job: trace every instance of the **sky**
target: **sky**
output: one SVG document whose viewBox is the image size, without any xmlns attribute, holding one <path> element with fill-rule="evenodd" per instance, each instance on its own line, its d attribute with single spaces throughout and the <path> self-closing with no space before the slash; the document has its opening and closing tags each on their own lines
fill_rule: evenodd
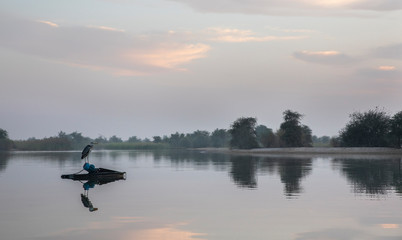
<svg viewBox="0 0 402 240">
<path fill-rule="evenodd" d="M 310 127 L 315 135 L 336 136 L 349 120 L 349 114 L 358 111 L 365 111 L 379 107 L 391 115 L 402 110 L 402 0 L 390 0 L 208 0 L 2 0 L 0 6 L 0 128 L 7 130 L 11 139 L 43 138 L 57 135 L 61 131 L 69 133 L 76 131 L 93 138 L 117 136 L 125 140 L 132 136 L 143 138 L 204 130 L 211 132 L 217 128 L 228 129 L 238 117 L 256 117 L 258 123 L 277 131 L 283 119 L 283 112 L 288 109 L 304 114 L 302 123 Z"/>
</svg>

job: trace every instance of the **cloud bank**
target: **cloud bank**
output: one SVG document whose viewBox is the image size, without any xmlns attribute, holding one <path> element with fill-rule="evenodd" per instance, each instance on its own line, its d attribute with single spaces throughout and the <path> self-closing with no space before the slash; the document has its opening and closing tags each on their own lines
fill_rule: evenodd
<svg viewBox="0 0 402 240">
<path fill-rule="evenodd" d="M 250 30 L 222 28 L 209 28 L 195 32 L 178 32 L 172 31 L 131 35 L 123 29 L 119 29 L 108 26 L 62 26 L 54 22 L 46 20 L 27 20 L 5 15 L 0 15 L 0 31 L 3 35 L 0 39 L 0 46 L 23 53 L 66 64 L 71 66 L 84 68 L 96 71 L 104 71 L 115 75 L 130 76 L 155 74 L 172 71 L 186 71 L 185 65 L 197 59 L 206 57 L 211 48 L 208 43 L 219 42 L 230 43 L 253 42 L 282 41 L 303 39 L 308 36 L 300 36 L 296 34 L 291 36 L 271 36 L 260 35 Z"/>
<path fill-rule="evenodd" d="M 81 26 L 65 27 L 53 22 L 45 20 L 32 21 L 4 15 L 0 17 L 0 31 L 2 35 L 0 39 L 0 46 L 19 52 L 70 65 L 98 71 L 105 71 L 117 75 L 144 75 L 172 71 L 181 71 L 186 70 L 183 66 L 196 59 L 203 58 L 210 49 L 208 45 L 196 42 L 189 42 L 174 38 L 168 33 L 137 35 L 131 35 L 122 30 L 104 26 L 91 26 L 85 27 Z"/>
<path fill-rule="evenodd" d="M 283 15 L 299 14 L 304 11 L 317 10 L 359 10 L 382 11 L 389 11 L 402 9 L 402 1 L 398 0 L 267 0 L 263 1 L 259 0 L 246 0 L 242 1 L 234 0 L 220 0 L 220 2 L 204 0 L 169 0 L 186 4 L 199 11 L 210 12 L 225 12 L 251 14 L 285 14 Z"/>
</svg>

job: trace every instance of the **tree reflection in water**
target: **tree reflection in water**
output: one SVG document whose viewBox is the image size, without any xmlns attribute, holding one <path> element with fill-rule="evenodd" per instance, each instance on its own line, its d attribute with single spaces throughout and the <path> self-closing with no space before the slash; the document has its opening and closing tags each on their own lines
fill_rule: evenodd
<svg viewBox="0 0 402 240">
<path fill-rule="evenodd" d="M 300 194 L 303 190 L 301 186 L 301 180 L 310 174 L 312 170 L 312 158 L 302 158 L 304 159 L 296 158 L 285 158 L 277 160 L 278 167 L 278 171 L 282 182 L 285 186 L 284 192 L 287 197 L 294 197 Z"/>
<path fill-rule="evenodd" d="M 237 187 L 244 189 L 256 189 L 258 186 L 258 174 L 267 174 L 271 176 L 278 176 L 284 187 L 284 195 L 288 198 L 294 198 L 303 193 L 302 180 L 309 176 L 312 171 L 314 159 L 321 158 L 318 156 L 314 157 L 296 156 L 266 156 L 236 155 L 198 151 L 175 150 L 173 151 L 129 152 L 131 159 L 142 158 L 148 154 L 152 156 L 155 164 L 170 164 L 175 167 L 180 168 L 191 168 L 199 170 L 204 170 L 212 168 L 218 171 L 227 172 L 230 178 Z M 385 195 L 390 191 L 394 191 L 402 196 L 401 163 L 400 158 L 380 157 L 376 159 L 369 156 L 358 159 L 356 158 L 339 158 L 327 159 L 332 162 L 335 171 L 339 170 L 342 174 L 351 184 L 355 193 L 362 193 L 370 195 Z"/>
<path fill-rule="evenodd" d="M 7 152 L 0 151 L 0 172 L 5 170 L 7 167 L 10 156 L 10 154 L 11 153 Z"/>
<path fill-rule="evenodd" d="M 401 170 L 401 158 L 387 159 L 343 159 L 339 158 L 333 160 L 335 169 L 339 169 L 349 182 L 352 185 L 354 193 L 360 194 L 363 193 L 372 196 L 385 195 L 394 190 L 398 195 L 402 195 Z"/>
<path fill-rule="evenodd" d="M 265 157 L 239 156 L 231 156 L 231 166 L 230 175 L 237 186 L 247 188 L 257 188 L 257 172 L 266 173 L 271 175 L 278 174 L 282 183 L 284 184 L 284 194 L 288 197 L 294 197 L 302 193 L 301 180 L 310 174 L 312 169 L 312 159 L 310 158 L 273 157 Z"/>
<path fill-rule="evenodd" d="M 237 187 L 248 189 L 254 189 L 258 187 L 258 173 L 267 173 L 270 175 L 279 175 L 280 180 L 284 185 L 284 195 L 291 198 L 301 194 L 303 190 L 301 184 L 301 180 L 310 174 L 312 169 L 312 158 L 306 157 L 267 157 L 244 155 L 234 155 L 218 153 L 211 153 L 200 151 L 154 151 L 154 160 L 156 164 L 161 164 L 162 161 L 168 161 L 176 167 L 190 167 L 199 170 L 204 170 L 211 167 L 218 171 L 227 171 L 230 177 Z"/>
<path fill-rule="evenodd" d="M 231 158 L 231 166 L 230 175 L 235 183 L 240 187 L 251 188 L 255 188 L 257 187 L 257 183 L 256 174 L 257 168 L 256 164 L 259 161 L 252 157 L 248 156 L 234 156 L 232 157 Z"/>
</svg>

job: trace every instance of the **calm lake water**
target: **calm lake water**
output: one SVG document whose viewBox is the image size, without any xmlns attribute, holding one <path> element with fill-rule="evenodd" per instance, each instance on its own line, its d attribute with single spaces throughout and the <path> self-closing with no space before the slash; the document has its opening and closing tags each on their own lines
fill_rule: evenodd
<svg viewBox="0 0 402 240">
<path fill-rule="evenodd" d="M 402 179 L 400 158 L 375 156 L 359 157 L 348 156 L 319 157 L 264 157 L 231 155 L 184 151 L 158 152 L 132 151 L 93 151 L 89 161 L 97 166 L 127 172 L 126 179 L 100 185 L 95 185 L 86 192 L 84 186 L 91 187 L 89 183 L 60 178 L 61 174 L 74 173 L 82 169 L 83 162 L 80 158 L 80 152 L 16 152 L 0 155 L 0 239 L 9 240 L 35 239 L 46 240 L 62 239 L 111 240 L 178 240 L 201 239 L 219 240 L 248 239 L 299 240 L 355 240 L 391 240 L 402 239 Z M 90 211 L 83 203 L 81 194 L 86 194 L 97 211 Z"/>
</svg>

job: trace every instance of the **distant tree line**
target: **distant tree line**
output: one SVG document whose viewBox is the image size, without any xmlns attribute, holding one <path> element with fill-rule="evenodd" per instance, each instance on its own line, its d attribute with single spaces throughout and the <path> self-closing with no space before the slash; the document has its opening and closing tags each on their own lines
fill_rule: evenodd
<svg viewBox="0 0 402 240">
<path fill-rule="evenodd" d="M 92 139 L 82 136 L 82 133 L 75 132 L 68 134 L 60 131 L 57 136 L 47 137 L 42 139 L 38 139 L 33 137 L 26 140 L 17 140 L 13 141 L 13 147 L 18 150 L 27 151 L 25 150 L 34 151 L 45 151 L 56 150 L 54 151 L 63 150 L 72 150 L 79 149 L 89 143 Z"/>
<path fill-rule="evenodd" d="M 125 141 L 115 135 L 109 138 L 106 138 L 100 135 L 98 138 L 92 139 L 92 138 L 83 136 L 82 133 L 77 132 L 73 132 L 69 134 L 62 131 L 56 136 L 41 139 L 31 138 L 24 140 L 20 140 L 12 141 L 12 144 L 10 148 L 13 148 L 17 150 L 42 151 L 47 151 L 54 150 L 52 151 L 67 150 L 80 150 L 90 142 L 97 142 L 98 144 L 96 148 L 103 149 L 144 149 L 161 148 L 160 144 L 154 144 L 148 139 L 142 140 L 134 136 Z"/>
<path fill-rule="evenodd" d="M 339 136 L 333 137 L 325 136 L 319 137 L 312 135 L 311 128 L 301 123 L 303 115 L 295 111 L 287 110 L 283 112 L 283 121 L 275 132 L 266 126 L 257 124 L 257 119 L 252 117 L 240 117 L 231 124 L 229 129 L 216 129 L 212 132 L 197 130 L 191 133 L 174 133 L 169 136 L 154 136 L 152 140 L 147 138 L 143 139 L 133 136 L 124 141 L 115 135 L 109 138 L 101 136 L 94 139 L 84 136 L 78 132 L 66 133 L 61 131 L 55 136 L 41 139 L 31 138 L 24 140 L 10 140 L 6 130 L 0 129 L 0 150 L 8 150 L 12 149 L 21 150 L 79 150 L 92 141 L 98 142 L 97 149 L 150 149 L 173 148 L 192 148 L 225 147 L 237 149 L 268 148 L 297 147 L 330 147 L 389 147 L 400 148 L 402 139 L 402 111 L 391 116 L 383 110 L 377 108 L 366 112 L 355 112 L 350 115 L 350 120 L 343 129 L 339 132 Z"/>
<path fill-rule="evenodd" d="M 303 115 L 287 109 L 284 113 L 284 121 L 277 132 L 273 132 L 273 130 L 264 125 L 257 125 L 257 119 L 252 117 L 241 117 L 234 121 L 228 130 L 224 129 L 215 129 L 211 134 L 207 131 L 202 131 L 198 130 L 192 133 L 185 134 L 177 132 L 168 136 L 153 136 L 153 143 L 165 143 L 174 148 L 195 148 L 218 147 L 227 147 L 239 149 L 243 149 L 279 147 L 312 147 L 312 132 L 309 127 L 300 123 L 300 121 Z"/>
<path fill-rule="evenodd" d="M 191 133 L 186 134 L 177 132 L 168 136 L 162 136 L 164 137 L 156 136 L 153 137 L 153 143 L 163 143 L 168 145 L 173 148 L 195 148 L 218 147 L 228 147 L 229 145 L 230 135 L 227 130 L 223 129 L 216 129 L 211 133 L 204 131 L 198 130 Z"/>
<path fill-rule="evenodd" d="M 332 138 L 328 136 L 324 136 L 318 137 L 315 135 L 312 136 L 313 146 L 316 147 L 328 147 L 332 146 L 331 143 Z"/>
<path fill-rule="evenodd" d="M 289 110 L 283 111 L 283 121 L 280 126 L 279 130 L 274 133 L 273 130 L 263 125 L 256 126 L 257 121 L 256 118 L 249 117 L 247 118 L 243 117 L 236 120 L 231 126 L 229 132 L 231 136 L 230 144 L 230 148 L 247 149 L 262 147 L 264 148 L 283 147 L 312 147 L 313 141 L 312 131 L 308 126 L 300 124 L 303 115 L 297 112 Z"/>
</svg>

